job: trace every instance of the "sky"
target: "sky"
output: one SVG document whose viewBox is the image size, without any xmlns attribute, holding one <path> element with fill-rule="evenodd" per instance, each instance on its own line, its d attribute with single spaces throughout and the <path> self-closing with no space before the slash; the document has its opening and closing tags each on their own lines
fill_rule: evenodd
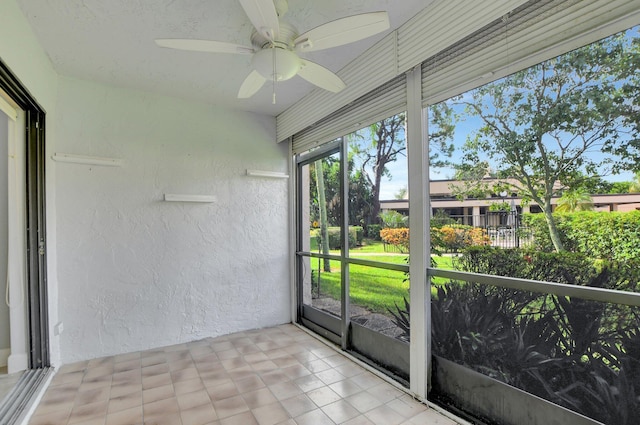
<svg viewBox="0 0 640 425">
<path fill-rule="evenodd" d="M 402 189 L 407 187 L 408 178 L 407 165 L 407 158 L 399 155 L 396 161 L 387 165 L 391 178 L 382 177 L 380 200 L 395 199 L 395 195 Z M 453 143 L 455 147 L 455 151 L 452 159 L 454 162 L 461 157 L 461 148 L 465 142 L 468 135 L 472 133 L 481 126 L 480 118 L 467 116 L 464 121 L 459 121 L 456 125 Z M 630 181 L 634 179 L 634 175 L 632 171 L 627 171 L 616 174 L 609 173 L 601 177 L 608 182 L 626 181 Z M 434 180 L 452 179 L 454 174 L 454 169 L 432 169 L 430 171 L 430 178 Z M 640 37 L 640 25 L 626 31 L 625 34 L 628 40 Z M 602 152 L 596 151 L 588 154 L 589 158 L 597 162 L 605 156 Z M 490 167 L 498 170 L 499 164 L 490 164 Z M 461 96 L 469 96 L 470 91 Z"/>
</svg>

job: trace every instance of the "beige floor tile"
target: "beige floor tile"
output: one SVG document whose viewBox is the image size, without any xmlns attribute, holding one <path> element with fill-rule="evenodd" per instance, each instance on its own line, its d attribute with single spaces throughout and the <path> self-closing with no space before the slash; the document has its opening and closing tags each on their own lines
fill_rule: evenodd
<svg viewBox="0 0 640 425">
<path fill-rule="evenodd" d="M 298 425 L 336 425 L 321 409 L 317 409 L 312 411 L 295 418 L 294 419 Z"/>
<path fill-rule="evenodd" d="M 198 376 L 196 378 L 188 380 L 176 382 L 173 385 L 176 394 L 185 394 L 205 389 L 204 385 L 202 381 Z"/>
<path fill-rule="evenodd" d="M 376 425 L 396 425 L 401 423 L 405 421 L 405 418 L 394 410 L 384 404 L 366 413 L 365 416 Z"/>
<path fill-rule="evenodd" d="M 342 425 L 375 425 L 374 423 L 370 421 L 367 417 L 363 415 L 360 415 L 350 420 L 343 423 Z M 423 423 L 422 425 L 427 425 L 427 423 Z"/>
<path fill-rule="evenodd" d="M 307 396 L 305 394 L 301 394 L 288 399 L 281 402 L 282 405 L 291 417 L 296 417 L 301 415 L 307 412 L 317 409 L 318 406 Z"/>
<path fill-rule="evenodd" d="M 179 406 L 181 410 L 185 410 L 202 405 L 207 404 L 213 404 L 206 390 L 201 390 L 195 392 L 184 394 L 180 394 L 176 396 Z"/>
<path fill-rule="evenodd" d="M 106 425 L 130 425 L 143 423 L 143 409 L 141 405 L 140 406 L 134 407 L 127 409 L 108 414 L 106 418 Z"/>
<path fill-rule="evenodd" d="M 218 401 L 232 397 L 237 396 L 239 392 L 236 386 L 232 380 L 227 380 L 229 381 L 215 386 L 205 387 L 212 401 Z"/>
<path fill-rule="evenodd" d="M 312 391 L 325 386 L 324 382 L 321 381 L 317 376 L 313 375 L 309 375 L 304 377 L 296 379 L 294 382 L 303 392 L 307 392 Z"/>
<path fill-rule="evenodd" d="M 162 416 L 166 416 L 179 413 L 179 406 L 175 398 L 165 399 L 156 401 L 149 403 L 145 403 L 143 406 L 143 412 L 145 419 L 148 417 Z"/>
<path fill-rule="evenodd" d="M 252 392 L 244 393 L 242 396 L 249 408 L 252 409 L 277 402 L 277 400 L 268 388 L 263 388 Z"/>
<path fill-rule="evenodd" d="M 290 417 L 280 403 L 272 403 L 252 410 L 252 412 L 257 421 L 261 425 L 274 425 L 286 420 Z"/>
<path fill-rule="evenodd" d="M 108 400 L 105 400 L 97 402 L 88 404 L 78 405 L 76 404 L 72 410 L 68 422 L 70 424 L 74 424 L 91 420 L 97 417 L 101 417 L 104 419 L 105 415 L 106 416 L 108 404 Z"/>
<path fill-rule="evenodd" d="M 294 383 L 290 381 L 287 381 L 268 386 L 269 389 L 278 400 L 284 400 L 303 393 L 301 389 Z"/>
<path fill-rule="evenodd" d="M 342 423 L 355 417 L 361 413 L 343 399 L 340 400 L 322 407 L 322 411 L 328 416 L 336 423 Z"/>
<path fill-rule="evenodd" d="M 231 397 L 226 399 L 213 402 L 214 407 L 220 419 L 236 415 L 249 410 L 248 406 L 242 397 L 238 395 L 238 396 Z"/>
<path fill-rule="evenodd" d="M 311 392 L 306 393 L 317 406 L 321 407 L 339 400 L 341 397 L 327 386 L 310 391 Z"/>
<path fill-rule="evenodd" d="M 240 394 L 257 390 L 257 389 L 264 388 L 265 384 L 259 376 L 255 374 L 247 377 L 239 380 L 235 380 L 235 384 Z"/>
<path fill-rule="evenodd" d="M 174 386 L 170 384 L 142 391 L 142 395 L 143 403 L 146 404 L 175 397 Z"/>
<path fill-rule="evenodd" d="M 110 392 L 111 388 L 109 387 L 102 387 L 91 390 L 79 390 L 78 395 L 75 401 L 75 405 L 84 405 L 107 400 L 109 399 Z"/>
<path fill-rule="evenodd" d="M 143 402 L 142 391 L 131 393 L 122 396 L 116 397 L 111 397 L 109 401 L 108 410 L 108 414 L 110 414 L 129 409 L 142 406 Z"/>
<path fill-rule="evenodd" d="M 142 383 L 132 382 L 134 383 L 127 382 L 123 382 L 125 383 L 112 384 L 111 388 L 110 397 L 113 398 L 119 397 L 134 393 L 142 393 Z"/>
<path fill-rule="evenodd" d="M 395 388 L 335 351 L 290 324 L 273 328 L 250 331 L 173 346 L 74 363 L 63 367 L 53 380 L 28 425 L 322 425 L 326 424 L 373 425 L 456 425 L 452 421 Z"/>
<path fill-rule="evenodd" d="M 344 379 L 346 380 L 339 381 L 333 384 L 329 385 L 329 389 L 330 388 L 339 395 L 344 398 L 351 396 L 362 391 L 362 388 L 349 379 Z"/>
<path fill-rule="evenodd" d="M 244 412 L 237 415 L 223 419 L 220 422 L 221 425 L 259 425 L 254 416 L 251 412 Z"/>
<path fill-rule="evenodd" d="M 371 394 L 367 392 L 361 392 L 356 394 L 346 397 L 346 401 L 356 408 L 360 413 L 365 413 L 379 406 L 383 405 L 383 402 Z"/>
<path fill-rule="evenodd" d="M 168 372 L 164 372 L 156 375 L 146 376 L 142 376 L 142 386 L 143 390 L 146 390 L 163 386 L 172 384 L 173 382 L 171 376 Z"/>
<path fill-rule="evenodd" d="M 387 403 L 387 406 L 391 407 L 394 410 L 402 415 L 406 418 L 411 418 L 426 410 L 428 408 L 424 404 L 417 401 L 405 394 L 399 398 L 397 398 Z"/>
<path fill-rule="evenodd" d="M 204 405 L 197 406 L 181 411 L 180 413 L 183 425 L 203 425 L 211 422 L 218 419 L 217 413 L 216 412 L 211 404 L 202 404 Z"/>
<path fill-rule="evenodd" d="M 33 416 L 29 423 L 31 425 L 55 425 L 66 424 L 68 420 L 71 410 L 64 409 L 62 410 L 55 411 L 50 411 L 45 413 L 41 415 L 37 414 Z"/>
</svg>

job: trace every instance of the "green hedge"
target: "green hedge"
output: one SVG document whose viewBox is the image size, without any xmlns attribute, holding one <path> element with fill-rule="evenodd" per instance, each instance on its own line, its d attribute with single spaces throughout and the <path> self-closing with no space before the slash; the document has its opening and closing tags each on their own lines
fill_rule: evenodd
<svg viewBox="0 0 640 425">
<path fill-rule="evenodd" d="M 362 245 L 363 238 L 364 234 L 362 226 L 349 226 L 349 245 L 353 247 Z M 339 227 L 328 227 L 329 241 L 329 250 L 335 250 L 342 248 L 342 242 Z M 320 233 L 320 229 L 312 229 L 310 233 L 311 241 L 311 251 L 318 251 L 318 237 Z"/>
<path fill-rule="evenodd" d="M 640 259 L 620 261 L 603 259 L 594 260 L 579 252 L 542 252 L 533 250 L 517 249 L 502 249 L 498 247 L 484 246 L 476 246 L 465 249 L 460 257 L 454 259 L 454 267 L 462 271 L 568 284 L 599 287 L 637 292 L 640 281 Z"/>
<path fill-rule="evenodd" d="M 590 257 L 620 261 L 631 260 L 640 258 L 640 211 L 633 211 L 629 212 L 582 212 L 558 214 L 553 213 L 560 233 L 561 239 L 567 251 L 581 252 Z M 553 246 L 550 239 L 547 225 L 543 214 L 525 214 L 523 219 L 526 226 L 531 228 L 534 241 L 534 248 L 543 251 L 553 251 Z"/>
<path fill-rule="evenodd" d="M 371 225 L 367 225 L 367 234 L 366 236 L 371 239 L 378 241 L 381 241 L 380 231 L 382 230 L 382 226 L 377 224 L 373 224 Z"/>
</svg>

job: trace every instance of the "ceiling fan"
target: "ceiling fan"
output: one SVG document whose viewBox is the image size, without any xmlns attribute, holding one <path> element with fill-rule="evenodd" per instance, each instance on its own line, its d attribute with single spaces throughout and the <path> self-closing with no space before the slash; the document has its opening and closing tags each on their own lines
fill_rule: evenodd
<svg viewBox="0 0 640 425">
<path fill-rule="evenodd" d="M 215 53 L 252 54 L 251 64 L 254 70 L 246 77 L 239 90 L 237 98 L 250 98 L 268 81 L 273 81 L 273 101 L 275 105 L 275 83 L 291 79 L 296 75 L 321 88 L 337 93 L 345 87 L 345 83 L 335 74 L 323 66 L 300 57 L 299 53 L 315 51 L 339 46 L 360 40 L 389 29 L 389 20 L 387 12 L 382 11 L 355 15 L 332 21 L 300 34 L 295 27 L 281 18 L 288 10 L 288 0 L 238 0 L 254 27 L 251 37 L 252 47 L 219 41 L 191 39 L 155 39 L 157 46 L 181 50 Z"/>
</svg>

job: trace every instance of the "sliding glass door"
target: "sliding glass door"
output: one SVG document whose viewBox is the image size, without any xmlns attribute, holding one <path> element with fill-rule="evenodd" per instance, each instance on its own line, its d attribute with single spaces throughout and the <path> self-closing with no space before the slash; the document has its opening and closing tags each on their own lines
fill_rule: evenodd
<svg viewBox="0 0 640 425">
<path fill-rule="evenodd" d="M 299 321 L 354 354 L 406 382 L 409 374 L 409 336 L 408 215 L 405 113 L 400 113 L 372 123 L 318 148 L 305 152 L 297 157 L 298 233 L 297 254 Z"/>
</svg>

